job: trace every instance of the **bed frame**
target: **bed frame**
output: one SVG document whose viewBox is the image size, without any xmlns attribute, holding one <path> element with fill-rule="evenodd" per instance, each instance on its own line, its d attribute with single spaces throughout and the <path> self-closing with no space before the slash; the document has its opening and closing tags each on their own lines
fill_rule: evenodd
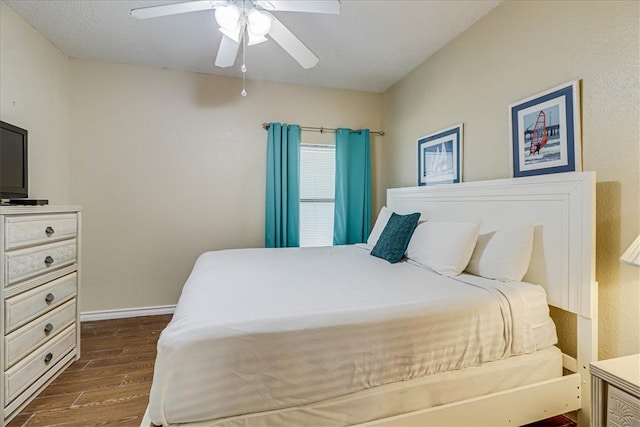
<svg viewBox="0 0 640 427">
<path fill-rule="evenodd" d="M 387 193 L 387 206 L 397 213 L 422 212 L 422 219 L 482 219 L 481 233 L 527 222 L 535 224 L 533 253 L 530 266 L 524 280 L 542 285 L 547 291 L 549 304 L 575 314 L 577 318 L 577 359 L 563 354 L 563 365 L 568 373 L 561 377 L 492 394 L 412 412 L 359 425 L 366 426 L 487 425 L 521 425 L 577 410 L 578 425 L 587 427 L 590 423 L 589 362 L 597 360 L 597 284 L 595 280 L 595 174 L 591 172 L 572 172 L 523 178 L 472 182 L 449 185 L 389 189 Z M 141 426 L 150 426 L 147 414 Z"/>
<path fill-rule="evenodd" d="M 545 288 L 551 305 L 575 314 L 577 318 L 577 359 L 563 354 L 563 368 L 571 373 L 559 378 L 476 398 L 413 412 L 362 425 L 371 426 L 480 425 L 520 425 L 577 410 L 578 426 L 590 426 L 589 362 L 597 360 L 597 283 L 595 279 L 595 172 L 572 172 L 525 178 L 470 182 L 452 185 L 391 189 L 387 190 L 387 207 L 398 213 L 422 212 L 422 219 L 482 219 L 481 233 L 527 222 L 535 223 L 534 244 L 531 263 L 524 280 L 541 285 Z"/>
</svg>

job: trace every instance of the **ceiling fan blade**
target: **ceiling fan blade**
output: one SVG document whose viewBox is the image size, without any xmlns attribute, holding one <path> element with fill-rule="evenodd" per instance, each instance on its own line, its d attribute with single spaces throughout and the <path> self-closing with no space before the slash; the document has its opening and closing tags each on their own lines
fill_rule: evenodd
<svg viewBox="0 0 640 427">
<path fill-rule="evenodd" d="M 274 17 L 272 17 L 272 25 L 268 35 L 286 51 L 305 69 L 313 68 L 319 61 L 318 57 L 310 50 L 289 30 L 279 21 Z"/>
<path fill-rule="evenodd" d="M 307 12 L 310 13 L 340 14 L 340 0 L 254 0 L 254 4 L 255 4 L 266 10 L 273 11 Z"/>
<path fill-rule="evenodd" d="M 214 9 L 219 6 L 228 4 L 226 0 L 199 0 L 187 2 L 155 6 L 132 9 L 130 13 L 133 17 L 140 19 L 144 19 L 170 15 Z"/>
<path fill-rule="evenodd" d="M 223 34 L 215 62 L 215 65 L 219 67 L 224 68 L 232 66 L 235 62 L 236 58 L 239 48 L 240 44 L 236 42 L 227 36 Z"/>
</svg>

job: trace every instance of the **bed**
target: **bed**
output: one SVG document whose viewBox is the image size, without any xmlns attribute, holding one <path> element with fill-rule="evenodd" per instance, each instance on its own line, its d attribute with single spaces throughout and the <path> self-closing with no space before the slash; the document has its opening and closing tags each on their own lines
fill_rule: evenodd
<svg viewBox="0 0 640 427">
<path fill-rule="evenodd" d="M 538 177 L 466 183 L 449 186 L 393 189 L 387 191 L 387 208 L 399 214 L 418 212 L 427 225 L 467 221 L 477 223 L 477 236 L 505 231 L 525 222 L 533 224 L 533 244 L 527 270 L 523 280 L 494 280 L 468 273 L 440 274 L 420 263 L 417 256 L 394 264 L 370 255 L 370 244 L 324 248 L 250 249 L 207 252 L 199 257 L 181 295 L 174 317 L 160 337 L 149 405 L 142 425 L 200 426 L 319 425 L 325 426 L 368 425 L 521 424 L 578 409 L 580 424 L 588 423 L 587 363 L 595 358 L 595 287 L 593 263 L 594 174 L 572 173 Z M 555 345 L 557 338 L 547 303 L 578 315 L 578 353 L 575 359 L 562 354 Z M 578 373 L 564 375 L 566 368 Z"/>
</svg>

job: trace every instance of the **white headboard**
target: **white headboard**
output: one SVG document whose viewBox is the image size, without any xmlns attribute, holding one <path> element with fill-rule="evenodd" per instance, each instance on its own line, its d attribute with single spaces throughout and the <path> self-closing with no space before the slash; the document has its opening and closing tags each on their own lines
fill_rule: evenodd
<svg viewBox="0 0 640 427">
<path fill-rule="evenodd" d="M 471 182 L 457 184 L 389 189 L 387 193 L 387 207 L 398 213 L 422 212 L 422 219 L 482 219 L 481 233 L 497 230 L 526 222 L 535 223 L 534 245 L 530 267 L 525 277 L 525 281 L 542 285 L 547 291 L 549 304 L 588 318 L 597 317 L 597 293 L 595 277 L 595 172 L 572 172 L 521 178 Z"/>
</svg>

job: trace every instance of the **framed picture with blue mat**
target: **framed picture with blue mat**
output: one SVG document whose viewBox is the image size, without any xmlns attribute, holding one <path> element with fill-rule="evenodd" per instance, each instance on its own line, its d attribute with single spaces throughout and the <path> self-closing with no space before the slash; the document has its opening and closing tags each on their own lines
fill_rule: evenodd
<svg viewBox="0 0 640 427">
<path fill-rule="evenodd" d="M 581 156 L 581 137 L 580 118 L 579 81 L 575 80 L 522 100 L 509 106 L 509 116 L 511 147 L 511 153 L 513 177 L 520 177 L 561 172 L 582 171 Z"/>
<path fill-rule="evenodd" d="M 418 186 L 449 183 L 457 183 L 462 182 L 462 158 L 463 136 L 463 124 L 458 124 L 454 126 L 431 134 L 418 139 Z"/>
</svg>

